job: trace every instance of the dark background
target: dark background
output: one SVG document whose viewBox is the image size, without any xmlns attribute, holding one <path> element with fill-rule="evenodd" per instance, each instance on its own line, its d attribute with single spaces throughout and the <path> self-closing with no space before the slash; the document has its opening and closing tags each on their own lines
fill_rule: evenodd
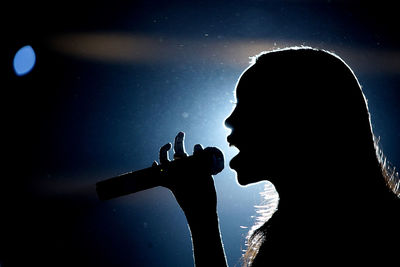
<svg viewBox="0 0 400 267">
<path fill-rule="evenodd" d="M 26 266 L 31 263 L 40 266 L 191 266 L 192 262 L 190 237 L 184 216 L 167 189 L 157 188 L 106 202 L 98 202 L 94 189 L 97 181 L 125 172 L 148 167 L 157 158 L 159 147 L 172 140 L 178 131 L 185 131 L 187 150 L 191 153 L 194 143 L 219 147 L 225 152 L 226 163 L 237 151 L 227 146 L 225 139 L 229 131 L 221 124 L 232 108 L 234 86 L 240 74 L 248 65 L 249 57 L 265 50 L 292 45 L 306 45 L 335 52 L 345 60 L 357 75 L 368 100 L 374 131 L 389 161 L 400 167 L 400 106 L 400 53 L 397 9 L 393 1 L 231 1 L 117 1 L 85 3 L 74 1 L 14 2 L 3 4 L 1 49 L 3 172 L 0 182 L 1 204 L 0 227 L 0 266 Z M 218 193 L 221 230 L 230 266 L 238 265 L 248 228 L 254 224 L 255 206 L 262 201 L 258 193 L 264 188 L 264 183 L 241 189 L 236 183 L 234 172 L 226 168 L 215 180 Z M 12 65 L 14 54 L 24 45 L 31 45 L 36 53 L 36 63 L 32 71 L 23 77 L 15 75 Z"/>
</svg>

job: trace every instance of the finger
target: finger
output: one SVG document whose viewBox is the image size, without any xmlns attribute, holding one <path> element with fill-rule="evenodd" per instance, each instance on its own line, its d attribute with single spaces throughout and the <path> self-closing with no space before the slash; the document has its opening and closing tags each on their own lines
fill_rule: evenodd
<svg viewBox="0 0 400 267">
<path fill-rule="evenodd" d="M 175 138 L 174 147 L 174 159 L 177 159 L 187 157 L 187 153 L 185 152 L 184 141 L 184 134 L 183 132 L 179 132 Z"/>
<path fill-rule="evenodd" d="M 195 155 L 202 151 L 203 150 L 203 146 L 200 144 L 196 144 L 194 147 L 193 151 L 193 155 Z"/>
<path fill-rule="evenodd" d="M 164 164 L 169 162 L 168 152 L 171 148 L 172 147 L 171 143 L 169 143 L 165 145 L 160 148 L 159 155 L 159 159 L 161 164 Z"/>
</svg>

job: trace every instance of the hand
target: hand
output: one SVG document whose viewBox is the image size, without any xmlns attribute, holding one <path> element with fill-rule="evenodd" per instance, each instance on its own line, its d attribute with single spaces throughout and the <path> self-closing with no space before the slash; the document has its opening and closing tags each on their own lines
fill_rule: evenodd
<svg viewBox="0 0 400 267">
<path fill-rule="evenodd" d="M 201 220 L 208 216 L 212 216 L 216 214 L 217 198 L 213 178 L 205 170 L 193 169 L 189 167 L 185 170 L 181 169 L 174 173 L 173 170 L 169 170 L 172 178 L 165 181 L 163 185 L 171 190 L 180 206 L 184 212 L 189 222 Z M 174 160 L 178 160 L 186 157 L 189 155 L 185 152 L 184 139 L 185 136 L 183 132 L 179 132 L 175 138 L 174 147 Z M 171 143 L 169 143 L 160 148 L 159 160 L 161 164 L 167 164 L 171 161 L 168 158 L 168 152 L 172 147 Z M 199 144 L 195 145 L 193 154 L 195 155 L 203 150 L 203 147 Z M 154 161 L 153 165 L 157 165 L 158 163 Z"/>
<path fill-rule="evenodd" d="M 219 221 L 217 213 L 217 197 L 213 179 L 208 170 L 203 170 L 199 167 L 189 166 L 185 165 L 185 169 L 177 168 L 174 170 L 170 168 L 168 170 L 169 175 L 164 184 L 164 186 L 170 189 L 173 193 L 177 201 L 184 212 L 190 228 L 194 254 L 195 266 L 227 266 L 226 260 L 219 229 Z M 184 132 L 179 132 L 175 138 L 174 147 L 174 161 L 188 156 L 185 151 L 184 142 Z M 168 152 L 173 146 L 169 143 L 161 147 L 159 158 L 161 164 L 169 164 Z M 194 155 L 201 152 L 204 148 L 198 144 L 194 146 Z"/>
</svg>

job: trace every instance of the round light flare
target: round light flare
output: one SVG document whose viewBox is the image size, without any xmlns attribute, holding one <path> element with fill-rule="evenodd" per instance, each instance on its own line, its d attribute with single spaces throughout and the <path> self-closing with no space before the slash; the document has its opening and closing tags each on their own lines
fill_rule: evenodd
<svg viewBox="0 0 400 267">
<path fill-rule="evenodd" d="M 34 66 L 36 61 L 36 57 L 35 53 L 33 49 L 30 45 L 26 45 L 18 50 L 14 57 L 13 64 L 14 70 L 17 76 L 22 76 L 27 74 L 32 70 Z"/>
</svg>

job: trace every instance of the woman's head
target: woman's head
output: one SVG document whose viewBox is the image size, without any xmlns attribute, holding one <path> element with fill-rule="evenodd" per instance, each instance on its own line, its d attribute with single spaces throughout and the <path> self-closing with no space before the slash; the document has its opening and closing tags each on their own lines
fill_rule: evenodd
<svg viewBox="0 0 400 267">
<path fill-rule="evenodd" d="M 365 99 L 358 82 L 350 68 L 338 57 L 325 51 L 302 47 L 277 50 L 261 54 L 255 58 L 254 62 L 241 76 L 236 88 L 236 107 L 224 123 L 233 130 L 227 141 L 238 148 L 241 152 L 229 162 L 232 169 L 236 170 L 239 183 L 243 185 L 269 178 L 275 184 L 279 184 L 282 175 L 288 172 L 321 167 L 322 162 L 325 169 L 331 164 L 358 164 L 360 152 L 375 156 L 368 110 Z"/>
<path fill-rule="evenodd" d="M 394 231 L 387 228 L 388 223 L 400 221 L 397 214 L 399 201 L 390 193 L 384 179 L 399 197 L 399 176 L 386 167 L 377 155 L 377 148 L 372 131 L 367 103 L 357 79 L 350 68 L 338 56 L 325 51 L 302 47 L 284 49 L 263 53 L 256 57 L 252 65 L 241 75 L 236 88 L 236 107 L 225 123 L 232 131 L 228 138 L 228 142 L 240 150 L 239 154 L 231 160 L 230 165 L 237 173 L 238 183 L 245 185 L 267 179 L 275 185 L 280 197 L 279 204 L 280 216 L 278 220 L 280 224 L 271 230 L 277 232 L 272 242 L 289 242 L 277 247 L 290 250 L 286 245 L 290 244 L 299 254 L 308 255 L 307 247 L 302 247 L 305 239 L 317 245 L 311 248 L 321 254 L 336 251 L 339 240 L 342 251 L 353 252 L 356 245 L 363 254 L 366 250 L 380 256 L 388 252 L 380 245 L 389 241 Z M 286 256 L 286 251 L 271 253 L 271 246 L 264 245 L 270 236 L 266 235 L 267 223 L 252 234 L 248 241 L 249 245 L 243 263 L 253 262 L 255 255 L 260 251 L 261 257 L 255 257 L 261 265 L 272 261 L 271 258 L 281 259 Z M 353 253 L 353 259 L 359 259 L 360 254 Z"/>
</svg>

